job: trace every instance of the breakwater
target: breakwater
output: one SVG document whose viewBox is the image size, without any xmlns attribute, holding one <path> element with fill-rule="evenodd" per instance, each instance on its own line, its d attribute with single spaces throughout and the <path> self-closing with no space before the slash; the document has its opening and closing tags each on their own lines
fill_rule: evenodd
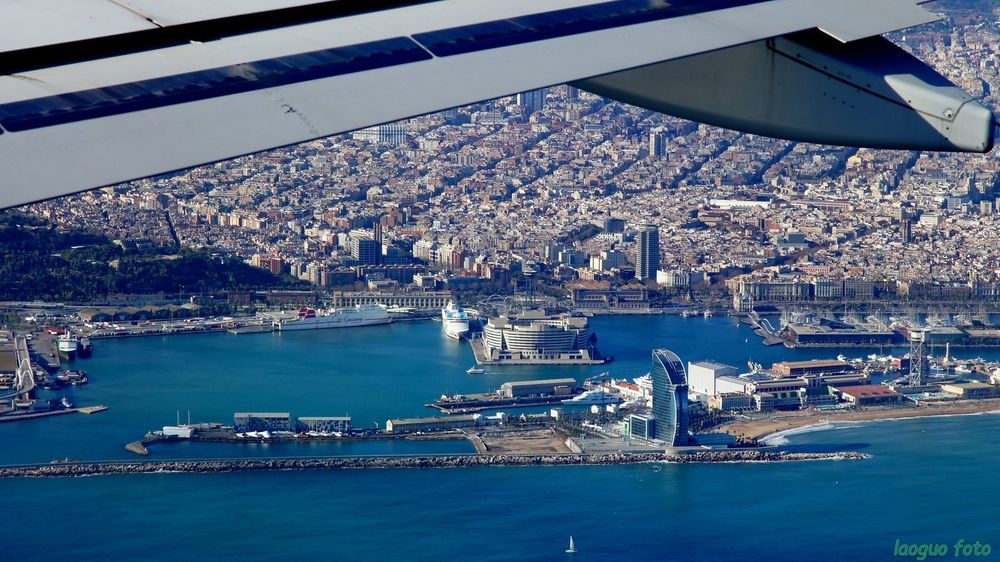
<svg viewBox="0 0 1000 562">
<path fill-rule="evenodd" d="M 696 463 L 771 462 L 843 459 L 864 459 L 868 456 L 857 452 L 815 453 L 794 453 L 775 451 L 741 450 L 737 451 L 707 451 L 676 455 L 659 453 L 554 454 L 546 455 L 438 455 L 383 457 L 372 456 L 360 457 L 253 458 L 227 459 L 142 461 L 73 462 L 0 467 L 0 478 L 27 477 L 61 477 L 168 472 L 207 473 L 254 471 L 398 468 L 447 468 L 497 466 L 617 465 L 647 462 Z"/>
</svg>

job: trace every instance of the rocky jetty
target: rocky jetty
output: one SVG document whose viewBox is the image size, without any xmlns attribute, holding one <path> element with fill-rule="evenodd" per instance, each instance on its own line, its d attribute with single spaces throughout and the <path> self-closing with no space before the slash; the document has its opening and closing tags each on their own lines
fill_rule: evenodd
<svg viewBox="0 0 1000 562">
<path fill-rule="evenodd" d="M 536 455 L 448 455 L 381 457 L 247 458 L 241 459 L 84 462 L 56 462 L 47 464 L 0 467 L 0 478 L 23 477 L 61 477 L 169 472 L 212 473 L 248 471 L 392 468 L 448 468 L 490 466 L 614 465 L 649 462 L 695 463 L 742 462 L 771 462 L 842 459 L 862 459 L 868 456 L 855 452 L 819 453 L 794 453 L 775 451 L 745 450 L 725 450 L 721 451 L 703 451 L 680 455 L 657 453 L 560 454 Z"/>
</svg>

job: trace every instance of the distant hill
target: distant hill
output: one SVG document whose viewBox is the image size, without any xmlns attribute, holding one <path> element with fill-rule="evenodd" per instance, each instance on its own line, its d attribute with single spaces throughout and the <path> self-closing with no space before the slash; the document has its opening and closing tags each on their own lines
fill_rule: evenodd
<svg viewBox="0 0 1000 562">
<path fill-rule="evenodd" d="M 305 288 L 309 284 L 288 276 L 279 276 L 236 259 L 214 256 L 204 251 L 164 248 L 146 250 L 126 249 L 103 236 L 86 232 L 57 230 L 54 226 L 38 218 L 11 213 L 0 214 L 0 300 L 28 300 L 91 301 L 115 293 L 172 293 L 180 291 L 214 291 L 228 289 Z"/>
</svg>

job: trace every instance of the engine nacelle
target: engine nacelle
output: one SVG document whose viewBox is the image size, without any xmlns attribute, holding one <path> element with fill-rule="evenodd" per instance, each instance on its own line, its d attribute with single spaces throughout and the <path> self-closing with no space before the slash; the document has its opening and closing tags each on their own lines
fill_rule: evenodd
<svg viewBox="0 0 1000 562">
<path fill-rule="evenodd" d="M 797 141 L 894 149 L 989 152 L 997 135 L 994 114 L 935 71 L 883 37 L 874 37 L 843 44 L 817 29 L 579 81 L 574 86 L 613 99 L 695 121 Z"/>
</svg>

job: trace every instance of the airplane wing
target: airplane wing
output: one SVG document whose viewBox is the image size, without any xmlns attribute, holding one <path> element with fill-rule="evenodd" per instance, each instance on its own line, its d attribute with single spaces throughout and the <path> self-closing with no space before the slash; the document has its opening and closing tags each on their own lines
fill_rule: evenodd
<svg viewBox="0 0 1000 562">
<path fill-rule="evenodd" d="M 630 103 L 715 124 L 791 139 L 877 147 L 988 152 L 993 147 L 994 115 L 942 77 L 879 35 L 939 19 L 914 0 L 440 0 L 171 0 L 0 0 L 6 28 L 0 38 L 0 209 L 167 172 L 555 84 L 568 83 Z"/>
</svg>

